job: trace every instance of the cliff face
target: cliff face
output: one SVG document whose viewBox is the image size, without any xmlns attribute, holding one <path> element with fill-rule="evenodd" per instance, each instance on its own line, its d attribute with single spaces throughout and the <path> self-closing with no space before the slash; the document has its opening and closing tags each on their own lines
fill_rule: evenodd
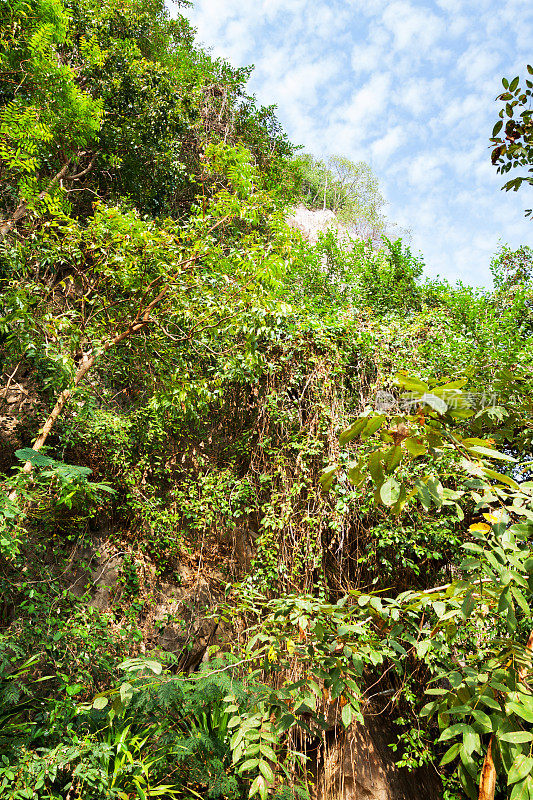
<svg viewBox="0 0 533 800">
<path fill-rule="evenodd" d="M 307 241 L 312 245 L 316 244 L 321 233 L 326 233 L 329 231 L 335 231 L 341 240 L 347 242 L 349 238 L 349 233 L 346 227 L 341 224 L 334 213 L 330 209 L 316 210 L 310 210 L 302 205 L 298 205 L 293 209 L 291 214 L 287 219 L 288 225 L 294 229 L 299 230 Z"/>
</svg>

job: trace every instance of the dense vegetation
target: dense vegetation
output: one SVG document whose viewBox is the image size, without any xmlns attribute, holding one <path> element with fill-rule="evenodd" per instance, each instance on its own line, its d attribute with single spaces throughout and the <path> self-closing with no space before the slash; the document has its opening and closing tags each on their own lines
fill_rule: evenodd
<svg viewBox="0 0 533 800">
<path fill-rule="evenodd" d="M 236 70 L 198 49 L 185 17 L 170 18 L 159 0 L 13 0 L 0 8 L 1 299 L 0 534 L 0 796 L 14 798 L 225 798 L 309 796 L 332 731 L 363 723 L 368 714 L 381 714 L 394 724 L 393 757 L 407 771 L 434 764 L 446 798 L 533 798 L 531 650 L 533 482 L 528 479 L 532 446 L 533 251 L 502 246 L 492 262 L 493 292 L 422 279 L 423 263 L 401 240 L 390 241 L 375 180 L 366 165 L 296 156 L 272 112 L 246 94 L 247 70 Z M 348 247 L 328 232 L 312 247 L 284 221 L 297 202 L 333 208 L 358 235 Z"/>
</svg>

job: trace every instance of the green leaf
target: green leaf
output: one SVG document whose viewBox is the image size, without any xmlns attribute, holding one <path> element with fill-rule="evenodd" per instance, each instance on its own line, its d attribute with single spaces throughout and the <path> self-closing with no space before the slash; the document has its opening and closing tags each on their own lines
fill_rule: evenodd
<svg viewBox="0 0 533 800">
<path fill-rule="evenodd" d="M 401 461 L 402 455 L 402 450 L 401 446 L 397 445 L 388 449 L 384 455 L 383 461 L 385 466 L 386 471 L 390 473 L 398 466 Z"/>
<path fill-rule="evenodd" d="M 523 612 L 527 617 L 531 617 L 531 611 L 529 606 L 524 596 L 520 590 L 516 587 L 512 585 L 511 591 L 517 603 L 520 607 Z"/>
<path fill-rule="evenodd" d="M 92 707 L 97 710 L 101 710 L 107 706 L 109 701 L 107 697 L 103 696 L 98 696 L 93 702 Z"/>
<path fill-rule="evenodd" d="M 484 693 L 479 696 L 479 700 L 487 707 L 493 710 L 497 711 L 501 711 L 501 707 L 497 700 L 496 700 L 490 695 Z"/>
<path fill-rule="evenodd" d="M 507 733 L 497 733 L 498 738 L 502 741 L 507 742 L 514 744 L 519 744 L 533 741 L 533 733 L 528 732 L 524 731 L 512 731 Z"/>
<path fill-rule="evenodd" d="M 262 774 L 267 781 L 272 784 L 274 781 L 274 775 L 273 771 L 271 767 L 267 761 L 261 760 L 259 763 L 259 769 Z"/>
<path fill-rule="evenodd" d="M 468 446 L 467 450 L 476 454 L 483 455 L 487 457 L 516 463 L 517 459 L 513 457 L 490 448 L 478 446 Z"/>
<path fill-rule="evenodd" d="M 380 495 L 381 499 L 386 506 L 392 506 L 398 499 L 400 495 L 401 487 L 397 480 L 393 478 L 389 478 L 380 488 Z"/>
<path fill-rule="evenodd" d="M 363 418 L 357 420 L 348 428 L 340 434 L 339 439 L 339 444 L 342 446 L 347 443 L 353 440 L 357 436 L 361 433 L 368 423 L 368 418 Z"/>
<path fill-rule="evenodd" d="M 480 738 L 478 734 L 472 729 L 464 732 L 463 739 L 463 746 L 466 753 L 470 755 L 475 751 L 479 753 L 481 747 Z"/>
<path fill-rule="evenodd" d="M 133 697 L 134 691 L 133 686 L 129 683 L 125 683 L 121 684 L 119 692 L 121 703 L 126 704 Z"/>
<path fill-rule="evenodd" d="M 257 768 L 260 762 L 260 758 L 252 758 L 254 759 L 249 759 L 245 761 L 238 767 L 238 771 L 240 774 Z"/>
<path fill-rule="evenodd" d="M 404 440 L 403 444 L 409 453 L 414 458 L 421 456 L 426 454 L 427 450 L 424 444 L 423 444 L 416 439 L 411 437 Z"/>
<path fill-rule="evenodd" d="M 347 702 L 342 709 L 341 716 L 344 727 L 348 728 L 351 723 L 352 719 L 352 706 Z"/>
<path fill-rule="evenodd" d="M 20 460 L 24 462 L 29 461 L 34 466 L 54 466 L 57 462 L 53 459 L 31 448 L 24 448 L 15 451 L 15 456 Z"/>
<path fill-rule="evenodd" d="M 530 773 L 533 766 L 533 758 L 527 756 L 522 754 L 516 756 L 511 769 L 508 774 L 508 786 L 522 780 Z"/>
<path fill-rule="evenodd" d="M 483 468 L 483 472 L 488 477 L 499 482 L 509 486 L 514 489 L 518 491 L 521 489 L 518 483 L 508 476 L 497 472 L 488 468 Z"/>
<path fill-rule="evenodd" d="M 429 492 L 427 487 L 423 481 L 417 480 L 415 483 L 415 487 L 418 493 L 421 502 L 423 506 L 428 510 L 431 506 L 431 496 Z"/>
<path fill-rule="evenodd" d="M 376 451 L 371 454 L 368 460 L 368 464 L 370 473 L 375 485 L 379 488 L 382 484 L 384 480 L 384 475 L 383 468 L 381 462 L 381 455 L 382 455 L 380 451 Z"/>
<path fill-rule="evenodd" d="M 510 701 L 506 705 L 506 710 L 512 712 L 529 723 L 533 723 L 533 711 L 518 703 Z"/>
<path fill-rule="evenodd" d="M 249 794 L 249 798 L 251 798 L 259 792 L 260 796 L 263 798 L 265 797 L 267 792 L 267 788 L 265 780 L 262 775 L 258 775 L 252 783 L 250 789 Z"/>
<path fill-rule="evenodd" d="M 440 761 L 440 765 L 443 766 L 453 761 L 459 754 L 461 746 L 461 742 L 457 742 L 452 745 L 446 752 Z"/>
<path fill-rule="evenodd" d="M 514 786 L 510 796 L 510 800 L 530 800 L 532 796 L 533 787 L 533 783 L 531 779 L 531 776 L 527 776 L 522 782 L 517 782 Z"/>
<path fill-rule="evenodd" d="M 269 759 L 274 762 L 277 762 L 277 757 L 273 749 L 263 741 L 260 745 L 260 749 L 262 756 Z"/>
<path fill-rule="evenodd" d="M 474 709 L 472 712 L 472 716 L 477 724 L 481 727 L 483 733 L 492 732 L 493 728 L 491 719 L 486 713 L 478 709 Z"/>
<path fill-rule="evenodd" d="M 424 393 L 429 391 L 429 386 L 416 377 L 405 374 L 401 372 L 397 372 L 394 377 L 394 381 L 397 385 L 406 390 L 423 394 Z"/>
<path fill-rule="evenodd" d="M 471 726 L 464 723 L 456 723 L 443 731 L 438 740 L 439 741 L 446 741 L 450 739 L 460 735 L 462 736 L 468 731 L 475 733 L 475 732 Z"/>
<path fill-rule="evenodd" d="M 361 460 L 352 463 L 347 470 L 347 474 L 349 479 L 355 486 L 359 486 L 366 479 L 367 475 L 363 470 L 362 467 L 363 466 Z"/>
<path fill-rule="evenodd" d="M 336 463 L 327 467 L 323 472 L 319 480 L 319 484 L 324 491 L 328 491 L 332 486 L 335 474 L 338 471 L 339 467 Z"/>
<path fill-rule="evenodd" d="M 466 595 L 461 606 L 461 612 L 465 620 L 469 618 L 474 608 L 475 604 L 475 599 L 473 595 L 473 591 L 469 591 Z"/>
<path fill-rule="evenodd" d="M 361 433 L 361 439 L 364 440 L 378 431 L 381 426 L 386 422 L 386 417 L 383 415 L 378 415 L 370 420 L 366 425 Z"/>
</svg>

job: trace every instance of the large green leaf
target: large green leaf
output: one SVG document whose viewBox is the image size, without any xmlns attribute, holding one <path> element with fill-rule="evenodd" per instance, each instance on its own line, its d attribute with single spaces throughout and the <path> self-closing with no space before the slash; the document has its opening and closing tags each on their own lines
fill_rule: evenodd
<svg viewBox="0 0 533 800">
<path fill-rule="evenodd" d="M 494 449 L 475 445 L 473 446 L 468 446 L 467 450 L 474 453 L 478 455 L 482 455 L 490 458 L 512 462 L 516 462 L 517 459 Z"/>
<path fill-rule="evenodd" d="M 380 489 L 380 495 L 381 499 L 386 506 L 392 506 L 397 501 L 400 496 L 401 486 L 395 478 L 390 478 L 384 482 Z"/>
<path fill-rule="evenodd" d="M 518 782 L 515 784 L 511 793 L 510 800 L 530 800 L 533 796 L 533 783 L 531 775 L 528 775 L 522 782 Z"/>
<path fill-rule="evenodd" d="M 506 708 L 508 711 L 513 713 L 517 715 L 524 720 L 529 723 L 533 723 L 533 711 L 523 705 L 519 703 L 513 702 L 511 701 L 507 703 Z"/>
<path fill-rule="evenodd" d="M 459 735 L 463 736 L 467 732 L 475 733 L 474 729 L 469 725 L 465 723 L 457 723 L 450 726 L 443 731 L 439 737 L 438 741 L 446 741 Z"/>
<path fill-rule="evenodd" d="M 513 731 L 505 733 L 497 733 L 499 739 L 504 742 L 508 742 L 514 744 L 519 744 L 533 741 L 533 733 L 528 732 L 524 731 Z"/>
<path fill-rule="evenodd" d="M 25 462 L 29 461 L 34 466 L 54 466 L 57 462 L 53 459 L 31 448 L 24 448 L 15 451 L 15 456 L 20 460 Z"/>
<path fill-rule="evenodd" d="M 355 438 L 361 433 L 368 423 L 368 418 L 363 418 L 357 420 L 348 428 L 341 433 L 339 437 L 339 444 L 342 446 Z"/>
<path fill-rule="evenodd" d="M 381 426 L 386 422 L 386 417 L 383 415 L 379 415 L 375 417 L 368 421 L 361 433 L 361 439 L 364 440 L 378 431 Z"/>
<path fill-rule="evenodd" d="M 319 483 L 321 487 L 324 491 L 328 491 L 331 487 L 333 483 L 335 475 L 339 468 L 339 465 L 333 464 L 324 469 L 320 478 Z"/>
<path fill-rule="evenodd" d="M 523 754 L 518 754 L 515 759 L 512 767 L 508 774 L 508 785 L 515 783 L 524 779 L 531 771 L 533 767 L 533 758 L 530 757 Z"/>
<path fill-rule="evenodd" d="M 515 490 L 520 491 L 520 486 L 518 483 L 508 476 L 497 472 L 491 469 L 487 468 L 483 468 L 483 472 L 488 477 L 499 482 L 509 486 Z"/>
<path fill-rule="evenodd" d="M 426 454 L 427 450 L 426 446 L 413 437 L 408 437 L 403 443 L 405 448 L 414 459 L 422 455 Z"/>
<path fill-rule="evenodd" d="M 429 386 L 419 379 L 413 376 L 410 376 L 401 372 L 397 372 L 394 377 L 394 382 L 399 386 L 405 390 L 423 394 L 429 391 Z"/>
</svg>

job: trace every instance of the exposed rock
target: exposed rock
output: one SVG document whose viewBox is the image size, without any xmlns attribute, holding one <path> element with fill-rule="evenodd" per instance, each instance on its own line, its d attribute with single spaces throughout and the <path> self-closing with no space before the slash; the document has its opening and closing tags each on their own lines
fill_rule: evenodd
<svg viewBox="0 0 533 800">
<path fill-rule="evenodd" d="M 93 575 L 95 590 L 91 603 L 94 608 L 100 611 L 105 611 L 111 606 L 113 592 L 118 583 L 121 566 L 122 566 L 124 553 L 109 553 L 104 546 L 98 560 Z"/>
<path fill-rule="evenodd" d="M 399 769 L 394 762 L 395 755 L 388 745 L 394 741 L 394 734 L 386 719 L 380 715 L 365 717 L 365 726 L 355 723 L 345 732 L 337 727 L 335 739 L 328 744 L 322 768 L 319 772 L 317 787 L 318 800 L 438 800 L 442 795 L 441 782 L 436 772 L 426 767 L 410 772 L 404 768 Z"/>
<path fill-rule="evenodd" d="M 325 233 L 330 230 L 336 231 L 341 241 L 348 241 L 349 235 L 347 228 L 341 224 L 334 213 L 328 209 L 311 211 L 302 205 L 293 208 L 291 215 L 286 220 L 288 225 L 293 228 L 300 231 L 305 239 L 312 245 L 316 245 L 320 233 Z"/>
<path fill-rule="evenodd" d="M 213 644 L 218 627 L 217 622 L 209 616 L 218 598 L 214 594 L 209 582 L 200 577 L 193 586 L 182 587 L 171 584 L 162 584 L 159 595 L 163 598 L 155 607 L 155 626 L 160 630 L 157 643 L 163 650 L 174 653 L 180 657 L 179 667 L 180 671 L 193 671 L 205 657 L 209 646 Z"/>
</svg>

